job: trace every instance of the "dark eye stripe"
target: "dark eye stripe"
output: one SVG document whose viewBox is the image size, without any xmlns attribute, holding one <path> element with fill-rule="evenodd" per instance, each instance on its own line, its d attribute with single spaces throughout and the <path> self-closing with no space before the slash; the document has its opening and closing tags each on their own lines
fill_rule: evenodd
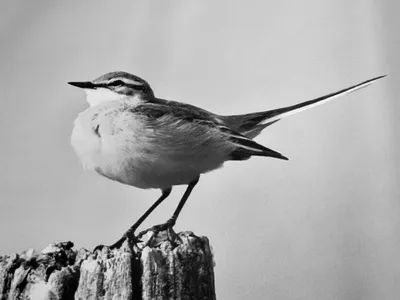
<svg viewBox="0 0 400 300">
<path fill-rule="evenodd" d="M 132 89 L 140 91 L 146 91 L 148 90 L 147 86 L 143 85 L 138 85 L 126 84 L 126 86 Z"/>
<path fill-rule="evenodd" d="M 125 83 L 121 80 L 114 80 L 116 81 L 109 82 L 108 85 L 110 86 L 114 86 L 125 85 Z"/>
</svg>

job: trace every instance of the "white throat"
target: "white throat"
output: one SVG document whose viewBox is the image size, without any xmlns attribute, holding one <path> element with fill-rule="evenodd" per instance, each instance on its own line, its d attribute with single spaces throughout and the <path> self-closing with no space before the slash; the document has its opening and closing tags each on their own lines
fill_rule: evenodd
<svg viewBox="0 0 400 300">
<path fill-rule="evenodd" d="M 140 97 L 136 95 L 134 96 L 130 96 L 117 93 L 106 88 L 99 88 L 95 89 L 85 89 L 85 90 L 87 97 L 86 99 L 90 106 L 95 106 L 104 103 L 108 102 L 124 100 L 128 100 L 134 102 L 135 104 L 141 101 Z"/>
<path fill-rule="evenodd" d="M 122 99 L 124 95 L 119 94 L 108 89 L 104 88 L 99 88 L 97 89 L 85 89 L 85 90 L 87 97 L 86 99 L 88 103 L 92 106 L 98 105 L 107 102 L 114 101 Z"/>
</svg>

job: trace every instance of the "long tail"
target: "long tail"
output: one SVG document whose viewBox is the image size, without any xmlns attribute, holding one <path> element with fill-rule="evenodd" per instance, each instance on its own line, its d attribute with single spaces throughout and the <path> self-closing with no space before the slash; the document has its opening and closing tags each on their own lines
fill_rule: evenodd
<svg viewBox="0 0 400 300">
<path fill-rule="evenodd" d="M 226 126 L 242 134 L 251 139 L 260 134 L 262 130 L 283 118 L 322 104 L 365 87 L 369 85 L 375 81 L 387 76 L 388 75 L 384 75 L 373 78 L 352 86 L 324 96 L 311 100 L 300 103 L 295 105 L 272 110 L 254 113 L 240 115 L 222 116 L 222 118 Z"/>
</svg>

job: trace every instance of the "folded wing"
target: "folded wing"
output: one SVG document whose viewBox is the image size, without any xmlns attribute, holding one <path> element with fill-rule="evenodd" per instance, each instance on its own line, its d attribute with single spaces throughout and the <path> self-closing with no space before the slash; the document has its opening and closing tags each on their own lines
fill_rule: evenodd
<svg viewBox="0 0 400 300">
<path fill-rule="evenodd" d="M 211 160 L 217 157 L 224 160 L 244 160 L 254 156 L 264 156 L 287 160 L 287 158 L 278 152 L 263 146 L 237 132 L 218 122 L 214 116 L 205 114 L 204 111 L 197 111 L 195 107 L 189 108 L 175 104 L 171 106 L 166 103 L 145 103 L 131 109 L 136 115 L 143 116 L 148 128 L 153 128 L 155 134 L 158 140 L 158 145 L 170 145 L 168 152 L 178 152 L 185 156 L 185 152 L 194 158 L 206 157 Z"/>
</svg>

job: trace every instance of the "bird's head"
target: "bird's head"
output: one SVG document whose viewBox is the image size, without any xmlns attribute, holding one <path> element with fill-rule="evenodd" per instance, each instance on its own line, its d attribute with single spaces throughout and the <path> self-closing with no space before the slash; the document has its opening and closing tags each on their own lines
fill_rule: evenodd
<svg viewBox="0 0 400 300">
<path fill-rule="evenodd" d="M 92 81 L 78 82 L 68 82 L 68 84 L 84 89 L 87 95 L 87 101 L 91 106 L 106 102 L 131 98 L 137 101 L 150 99 L 154 97 L 154 94 L 149 84 L 144 80 L 134 75 L 124 72 L 119 71 L 117 72 L 111 72 L 97 78 Z"/>
</svg>

